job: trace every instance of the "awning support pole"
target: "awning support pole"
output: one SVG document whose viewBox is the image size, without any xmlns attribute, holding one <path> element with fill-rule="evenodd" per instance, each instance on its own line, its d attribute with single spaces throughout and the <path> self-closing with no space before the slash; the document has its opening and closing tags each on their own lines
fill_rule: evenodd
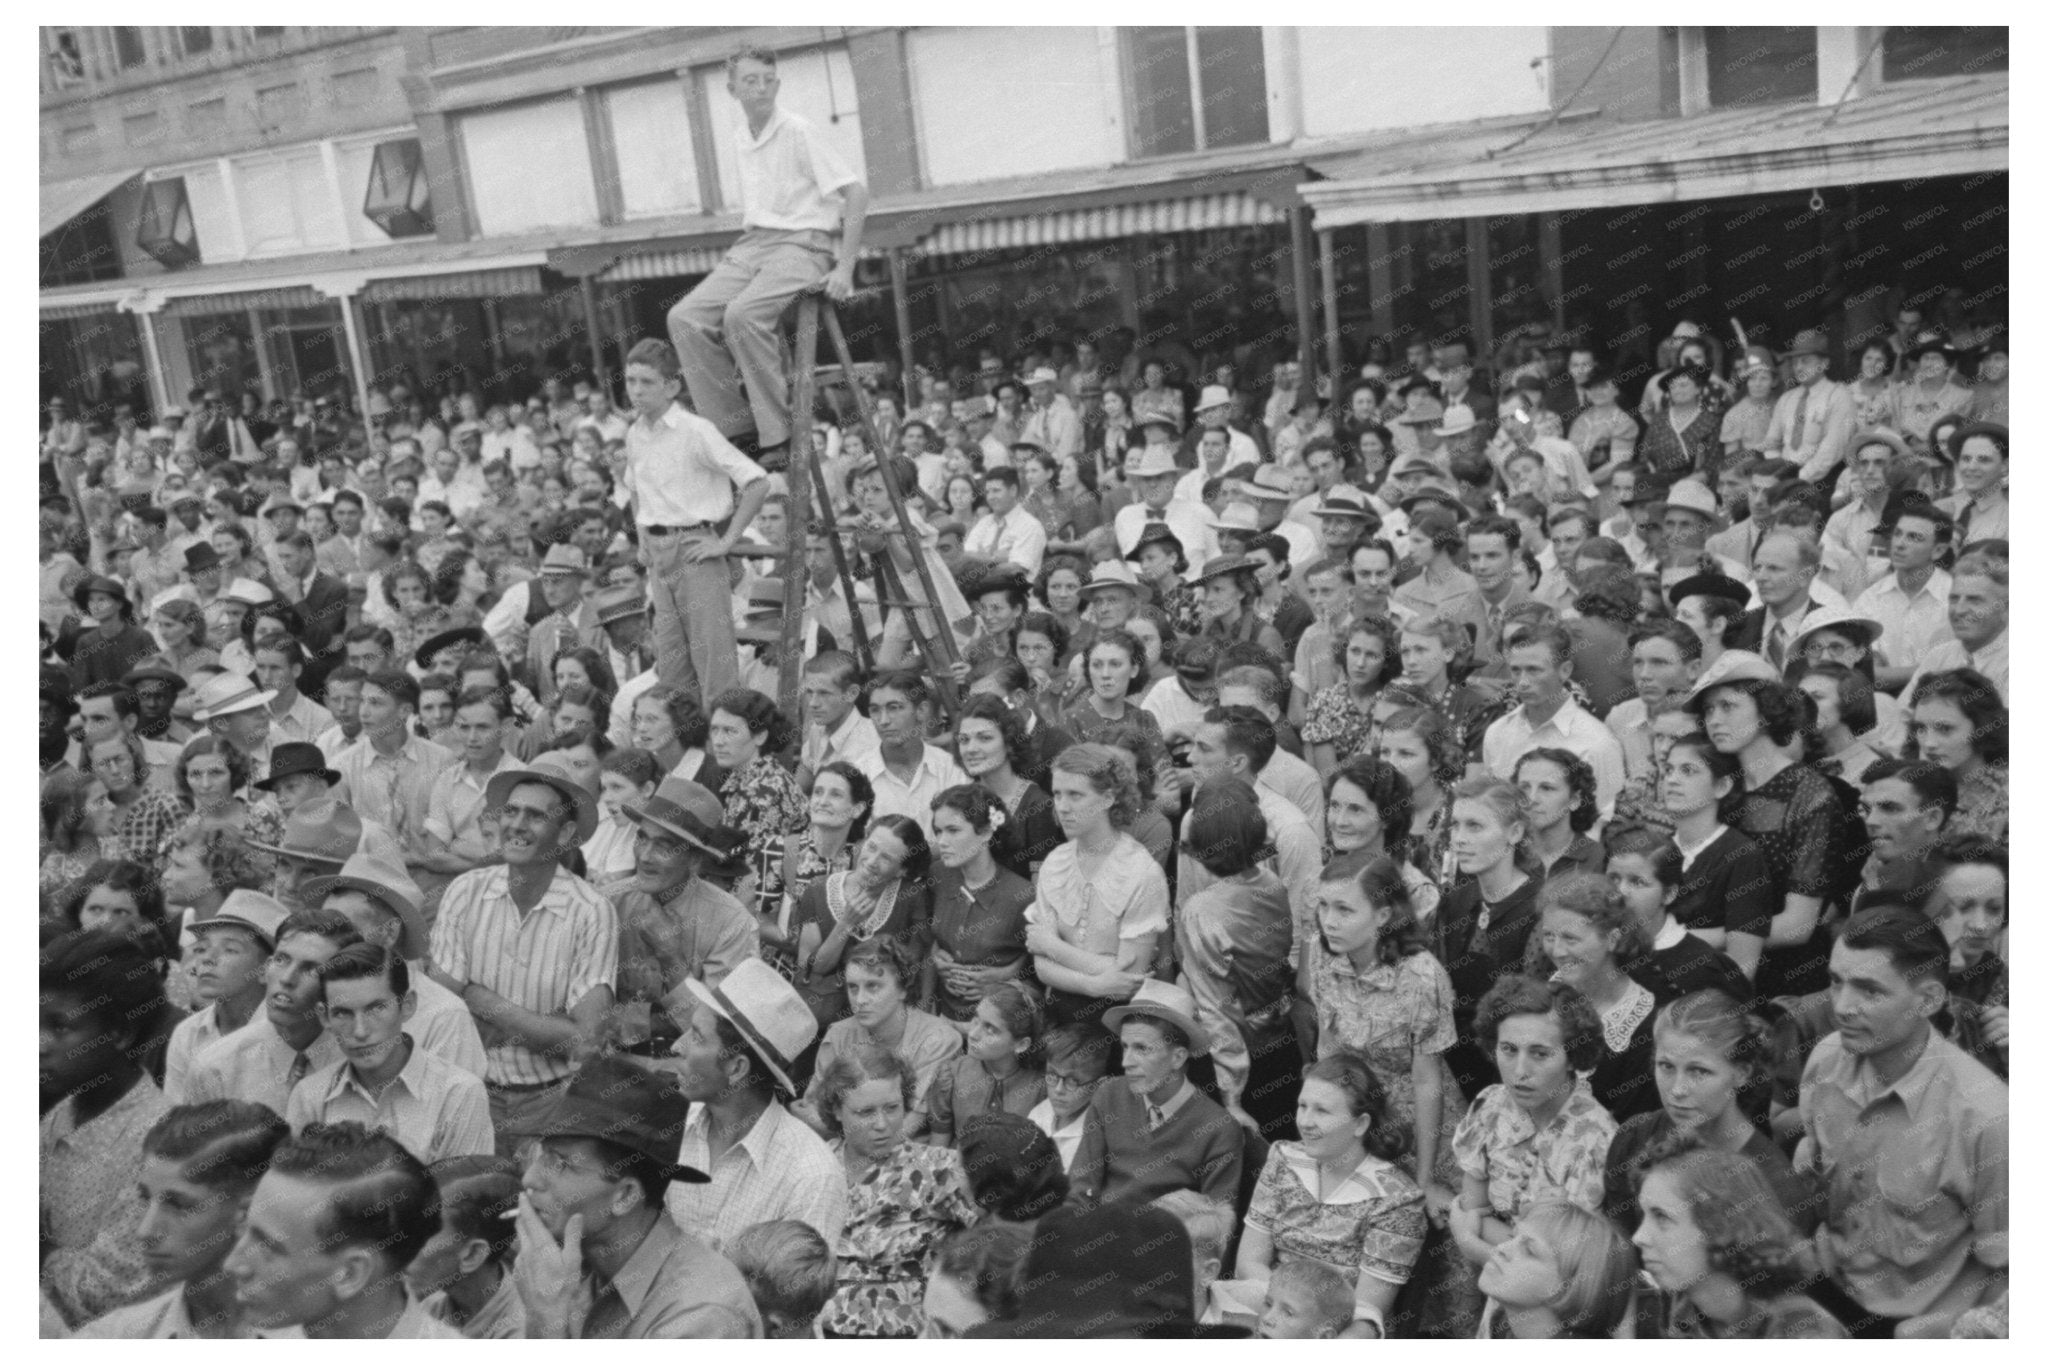
<svg viewBox="0 0 2048 1365">
<path fill-rule="evenodd" d="M 1293 283 L 1297 334 L 1297 357 L 1303 386 L 1312 386 L 1315 372 L 1313 340 L 1315 317 L 1310 259 L 1310 210 L 1305 206 L 1296 206 L 1289 210 Z"/>
<path fill-rule="evenodd" d="M 350 293 L 339 297 L 345 328 L 345 334 L 354 381 L 358 413 L 368 420 L 368 393 L 369 357 L 357 311 L 358 301 L 356 294 Z"/>
<path fill-rule="evenodd" d="M 1341 401 L 1340 383 L 1342 376 L 1341 329 L 1338 313 L 1338 296 L 1333 229 L 1323 229 L 1318 232 L 1324 330 L 1325 366 L 1331 380 L 1330 400 L 1333 405 Z"/>
<path fill-rule="evenodd" d="M 608 395 L 612 392 L 603 354 L 603 335 L 600 324 L 594 278 L 586 273 L 579 280 L 587 337 L 591 355 L 592 372 L 597 386 Z"/>
<path fill-rule="evenodd" d="M 1470 327 L 1472 335 L 1473 365 L 1483 368 L 1489 366 L 1494 342 L 1492 320 L 1490 249 L 1487 218 L 1469 217 L 1464 220 L 1468 277 Z"/>
<path fill-rule="evenodd" d="M 916 392 L 914 351 L 907 291 L 907 263 L 902 248 L 890 248 L 888 255 L 894 310 L 899 343 L 904 411 L 906 415 L 921 401 L 921 395 Z"/>
<path fill-rule="evenodd" d="M 138 311 L 133 313 L 142 333 L 158 422 L 162 421 L 161 413 L 172 404 L 170 387 L 152 313 Z"/>
</svg>

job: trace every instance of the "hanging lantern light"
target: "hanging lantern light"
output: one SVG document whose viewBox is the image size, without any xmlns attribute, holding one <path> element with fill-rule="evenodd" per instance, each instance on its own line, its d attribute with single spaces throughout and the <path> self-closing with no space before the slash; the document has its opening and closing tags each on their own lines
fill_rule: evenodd
<svg viewBox="0 0 2048 1365">
<path fill-rule="evenodd" d="M 145 187 L 136 240 L 138 246 L 170 271 L 200 262 L 201 257 L 184 178 L 173 177 L 149 182 Z"/>
<path fill-rule="evenodd" d="M 418 139 L 406 139 L 379 144 L 374 151 L 363 212 L 367 218 L 393 239 L 434 233 L 430 191 Z"/>
</svg>

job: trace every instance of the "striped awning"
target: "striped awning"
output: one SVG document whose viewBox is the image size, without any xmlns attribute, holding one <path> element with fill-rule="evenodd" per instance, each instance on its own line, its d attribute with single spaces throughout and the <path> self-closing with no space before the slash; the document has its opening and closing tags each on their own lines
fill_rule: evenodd
<svg viewBox="0 0 2048 1365">
<path fill-rule="evenodd" d="M 412 301 L 432 302 L 449 299 L 477 299 L 537 295 L 544 292 L 539 267 L 523 266 L 371 280 L 362 290 L 360 298 L 366 304 Z"/>
<path fill-rule="evenodd" d="M 943 224 L 917 246 L 918 255 L 945 256 L 1015 248 L 1137 236 L 1280 224 L 1286 220 L 1283 211 L 1245 191 L 1032 214 L 996 216 Z"/>
<path fill-rule="evenodd" d="M 724 248 L 697 247 L 627 255 L 599 276 L 602 281 L 632 281 L 707 274 L 717 265 L 724 253 Z"/>
<path fill-rule="evenodd" d="M 253 309 L 283 309 L 320 307 L 334 302 L 309 286 L 295 285 L 240 292 L 174 297 L 165 302 L 161 312 L 166 316 L 187 317 L 230 315 Z"/>
<path fill-rule="evenodd" d="M 72 304 L 43 307 L 39 312 L 39 320 L 46 321 L 76 320 L 119 313 L 118 303 L 112 299 L 104 302 Z"/>
</svg>

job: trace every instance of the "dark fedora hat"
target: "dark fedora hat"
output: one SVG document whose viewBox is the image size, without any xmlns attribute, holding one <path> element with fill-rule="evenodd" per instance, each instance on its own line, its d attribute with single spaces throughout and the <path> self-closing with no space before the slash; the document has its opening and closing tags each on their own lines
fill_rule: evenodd
<svg viewBox="0 0 2048 1365">
<path fill-rule="evenodd" d="M 87 599 L 94 593 L 112 596 L 127 605 L 130 601 L 128 590 L 119 580 L 101 575 L 92 575 L 81 581 L 73 590 L 72 598 L 81 613 L 86 612 Z"/>
<path fill-rule="evenodd" d="M 342 776 L 338 771 L 327 766 L 325 756 L 316 744 L 305 742 L 288 742 L 277 745 L 272 752 L 269 773 L 265 778 L 252 784 L 258 790 L 273 791 L 281 780 L 293 776 L 310 773 L 322 776 L 330 788 L 342 780 Z"/>
<path fill-rule="evenodd" d="M 483 629 L 479 626 L 462 626 L 440 632 L 426 639 L 415 651 L 414 662 L 422 668 L 428 667 L 431 659 L 440 652 L 454 645 L 474 645 L 482 643 L 486 637 Z"/>
<path fill-rule="evenodd" d="M 1711 571 L 1691 576 L 1672 586 L 1667 595 L 1673 606 L 1688 597 L 1704 596 L 1734 603 L 1745 608 L 1751 599 L 1751 590 L 1743 583 L 1725 574 Z"/>
<path fill-rule="evenodd" d="M 650 1160 L 672 1181 L 693 1184 L 709 1183 L 710 1175 L 675 1161 L 690 1106 L 672 1073 L 645 1069 L 616 1056 L 598 1056 L 585 1063 L 539 1125 L 539 1137 L 583 1137 L 611 1143 Z"/>
<path fill-rule="evenodd" d="M 201 541 L 188 546 L 184 552 L 184 567 L 187 573 L 196 573 L 220 567 L 220 559 L 218 553 L 209 542 Z"/>
<path fill-rule="evenodd" d="M 1149 522 L 1143 527 L 1137 540 L 1124 556 L 1126 560 L 1136 561 L 1150 544 L 1168 544 L 1178 553 L 1185 557 L 1185 548 L 1180 539 L 1165 522 Z"/>
</svg>

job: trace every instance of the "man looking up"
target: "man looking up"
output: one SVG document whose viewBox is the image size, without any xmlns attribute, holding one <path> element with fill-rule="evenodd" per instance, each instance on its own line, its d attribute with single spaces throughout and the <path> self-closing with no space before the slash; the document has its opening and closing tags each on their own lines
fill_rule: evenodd
<svg viewBox="0 0 2048 1365">
<path fill-rule="evenodd" d="M 846 761 L 864 769 L 879 756 L 880 739 L 872 722 L 857 709 L 861 688 L 860 670 L 854 657 L 841 651 L 824 651 L 806 663 L 801 683 L 802 710 L 805 723 L 796 782 L 808 794 L 819 769 L 833 761 Z"/>
<path fill-rule="evenodd" d="M 318 1010 L 321 993 L 320 968 L 341 949 L 362 941 L 347 917 L 327 910 L 301 910 L 286 918 L 277 929 L 276 946 L 266 969 L 266 999 L 263 1014 L 202 1050 L 194 1061 L 184 1097 L 186 1104 L 229 1098 L 263 1104 L 283 1115 L 292 1089 L 315 1069 L 341 1059 L 340 1047 L 326 1030 Z"/>
<path fill-rule="evenodd" d="M 780 454 L 789 441 L 788 393 L 778 323 L 789 302 L 821 283 L 828 298 L 842 302 L 852 294 L 869 192 L 809 121 L 777 106 L 779 79 L 775 52 L 752 47 L 727 59 L 727 92 L 740 104 L 745 120 L 733 133 L 744 230 L 717 267 L 668 313 L 668 332 L 687 379 L 693 406 L 728 440 L 751 436 L 759 455 Z M 713 696 L 731 685 L 731 679 L 705 685 L 704 695 Z"/>
<path fill-rule="evenodd" d="M 1605 725 L 1572 699 L 1566 685 L 1573 671 L 1571 635 L 1560 623 L 1527 628 L 1512 636 L 1504 652 L 1511 692 L 1519 704 L 1487 728 L 1482 747 L 1485 766 L 1504 781 L 1512 781 L 1516 762 L 1531 749 L 1547 746 L 1562 748 L 1585 758 L 1594 771 L 1602 821 L 1610 817 L 1625 779 L 1625 766 L 1621 744 Z"/>
<path fill-rule="evenodd" d="M 251 1325 L 271 1329 L 298 1325 L 309 1339 L 460 1339 L 459 1330 L 433 1319 L 409 1293 L 402 1272 L 439 1229 L 439 1197 L 428 1169 L 393 1136 L 352 1123 L 312 1124 L 280 1145 L 251 1199 L 238 1239 L 224 1266 L 237 1285 L 237 1300 Z"/>
</svg>

